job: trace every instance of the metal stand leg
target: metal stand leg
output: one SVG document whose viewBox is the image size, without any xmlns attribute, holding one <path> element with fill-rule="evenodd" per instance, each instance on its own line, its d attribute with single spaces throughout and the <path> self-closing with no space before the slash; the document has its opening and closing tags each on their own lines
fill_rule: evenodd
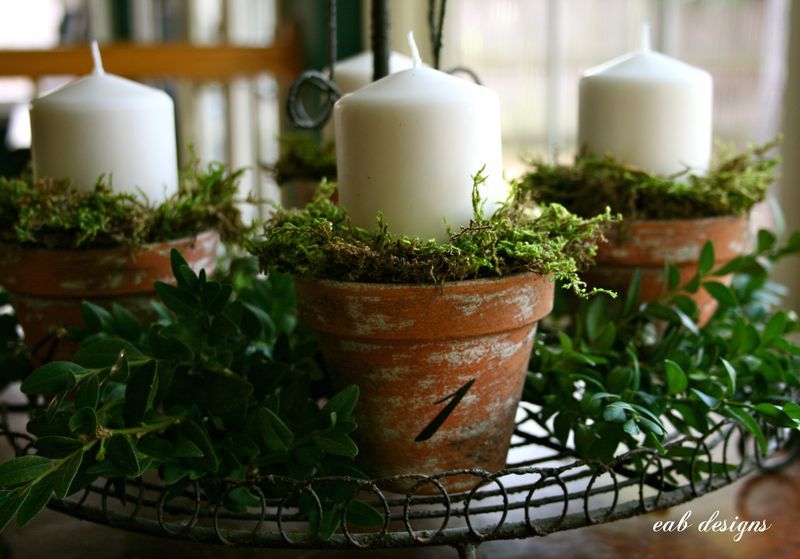
<svg viewBox="0 0 800 559">
<path fill-rule="evenodd" d="M 459 555 L 459 559 L 477 559 L 477 545 L 470 543 L 466 543 L 455 546 L 457 550 Z"/>
</svg>

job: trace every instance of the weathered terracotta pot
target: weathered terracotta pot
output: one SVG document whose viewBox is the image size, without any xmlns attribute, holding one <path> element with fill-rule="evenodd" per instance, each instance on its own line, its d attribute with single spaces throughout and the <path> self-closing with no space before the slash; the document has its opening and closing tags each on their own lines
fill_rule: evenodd
<svg viewBox="0 0 800 559">
<path fill-rule="evenodd" d="M 9 292 L 27 344 L 32 349 L 47 351 L 48 345 L 43 348 L 41 342 L 64 327 L 82 324 L 82 301 L 87 300 L 109 307 L 115 301 L 143 319 L 149 318 L 151 313 L 150 304 L 155 298 L 154 281 L 173 281 L 169 252 L 173 247 L 179 250 L 192 268 L 197 271 L 203 268 L 210 274 L 215 268 L 219 235 L 214 231 L 208 231 L 193 237 L 146 245 L 132 252 L 125 248 L 80 250 L 28 248 L 5 244 L 0 245 L 0 282 Z M 57 347 L 54 359 L 69 359 L 74 352 L 76 345 L 62 340 Z M 45 357 L 37 351 L 37 357 Z"/>
<path fill-rule="evenodd" d="M 697 219 L 677 220 L 657 220 L 635 221 L 619 225 L 607 235 L 609 242 L 599 246 L 595 267 L 583 275 L 590 285 L 618 290 L 627 288 L 637 268 L 641 270 L 641 301 L 653 301 L 666 291 L 665 263 L 674 264 L 680 272 L 682 284 L 688 281 L 696 274 L 700 255 L 703 245 L 710 240 L 714 243 L 716 268 L 751 250 L 751 235 L 747 215 Z M 692 295 L 698 306 L 700 324 L 707 322 L 716 310 L 717 302 L 702 288 Z M 714 278 L 729 285 L 731 277 Z"/>
<path fill-rule="evenodd" d="M 462 468 L 481 468 L 491 471 L 504 467 L 537 323 L 552 310 L 554 285 L 549 278 L 532 274 L 521 274 L 499 279 L 450 282 L 441 289 L 433 285 L 359 283 L 295 279 L 300 317 L 318 333 L 323 355 L 338 389 L 355 383 L 362 393 L 356 411 L 361 464 L 371 476 L 382 477 L 408 473 L 427 474 Z M 478 480 L 470 475 L 443 481 L 450 490 L 470 489 Z M 408 484 L 390 483 L 387 487 L 406 489 Z"/>
<path fill-rule="evenodd" d="M 309 179 L 292 179 L 280 185 L 280 189 L 281 205 L 285 208 L 303 208 L 314 199 L 320 181 Z M 336 203 L 338 199 L 338 193 L 334 192 L 332 196 L 333 203 Z"/>
</svg>

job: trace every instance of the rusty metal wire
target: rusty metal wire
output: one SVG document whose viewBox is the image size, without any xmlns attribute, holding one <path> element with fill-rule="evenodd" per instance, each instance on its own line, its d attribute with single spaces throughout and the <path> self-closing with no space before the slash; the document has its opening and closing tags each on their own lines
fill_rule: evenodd
<svg viewBox="0 0 800 559">
<path fill-rule="evenodd" d="M 688 472 L 682 471 L 668 456 L 650 448 L 635 448 L 607 462 L 577 460 L 570 449 L 538 433 L 530 416 L 522 408 L 512 447 L 512 455 L 524 449 L 540 455 L 531 460 L 511 464 L 496 473 L 473 468 L 438 473 L 434 475 L 406 474 L 383 479 L 365 480 L 348 477 L 330 477 L 299 480 L 273 475 L 244 481 L 219 480 L 221 489 L 213 501 L 195 481 L 179 495 L 153 479 L 99 480 L 81 493 L 62 501 L 52 500 L 49 507 L 74 517 L 143 534 L 236 546 L 284 548 L 376 548 L 450 545 L 463 550 L 490 540 L 543 536 L 553 532 L 617 520 L 682 503 L 730 483 L 760 467 L 776 469 L 797 456 L 800 446 L 782 430 L 764 425 L 771 444 L 769 455 L 762 455 L 752 436 L 731 419 L 720 419 L 706 435 L 674 437 L 664 446 L 669 451 L 690 457 Z M 341 511 L 339 530 L 326 541 L 316 533 L 314 523 L 298 514 L 295 502 L 302 493 L 309 497 L 322 518 L 321 486 L 334 482 L 350 482 L 382 516 L 382 526 L 368 531 L 347 521 L 354 494 Z M 236 488 L 246 487 L 260 503 L 244 512 L 229 511 L 224 506 L 226 496 Z M 32 437 L 3 428 L 1 432 L 19 455 L 30 452 Z M 473 476 L 476 481 L 470 490 L 457 493 L 448 490 L 452 479 Z M 283 484 L 290 489 L 281 498 L 267 497 L 260 483 Z M 409 489 L 404 493 L 389 492 L 400 484 Z"/>
</svg>

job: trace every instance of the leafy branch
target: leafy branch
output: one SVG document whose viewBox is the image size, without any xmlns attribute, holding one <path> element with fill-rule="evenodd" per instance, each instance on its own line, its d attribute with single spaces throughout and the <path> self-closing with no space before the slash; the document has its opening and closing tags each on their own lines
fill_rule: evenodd
<svg viewBox="0 0 800 559">
<path fill-rule="evenodd" d="M 209 500 L 222 501 L 229 510 L 242 511 L 261 500 L 246 485 L 224 494 L 219 480 L 237 480 L 256 484 L 265 497 L 285 496 L 287 488 L 269 480 L 271 474 L 302 480 L 317 476 L 365 477 L 352 463 L 358 450 L 350 435 L 356 428 L 353 413 L 359 394 L 355 385 L 331 395 L 313 358 L 316 348 L 313 338 L 293 317 L 294 301 L 290 277 L 274 274 L 267 278 L 235 277 L 238 288 L 193 272 L 178 252 L 170 254 L 176 285 L 156 283 L 158 319 L 145 328 L 129 311 L 116 304 L 109 310 L 92 303 L 84 303 L 85 329 L 77 334 L 83 339 L 73 362 L 53 361 L 33 371 L 22 383 L 22 391 L 35 399 L 43 395 L 46 405 L 34 413 L 26 428 L 35 438 L 35 455 L 23 456 L 0 465 L 0 527 L 4 527 L 16 516 L 18 525 L 25 525 L 54 497 L 61 499 L 88 486 L 100 476 L 118 481 L 155 470 L 170 491 L 180 492 L 196 479 Z M 356 489 L 355 483 L 329 483 L 320 493 L 324 515 L 313 519 L 321 536 L 328 537 L 337 528 L 341 512 Z M 349 508 L 348 518 L 364 526 L 382 522 L 380 515 L 364 502 Z M 317 516 L 315 504 L 296 497 L 292 502 L 307 519 Z M 315 390 L 329 397 L 321 407 Z"/>
<path fill-rule="evenodd" d="M 800 429 L 800 408 L 790 394 L 800 386 L 800 347 L 791 340 L 799 325 L 794 313 L 774 308 L 784 290 L 769 280 L 769 271 L 780 258 L 800 252 L 800 233 L 793 234 L 780 246 L 772 233 L 761 231 L 754 251 L 715 270 L 713 245 L 703 246 L 697 275 L 681 286 L 678 271 L 673 265 L 665 270 L 668 292 L 657 301 L 642 304 L 639 300 L 640 275 L 635 276 L 624 298 L 616 301 L 602 295 L 587 301 L 568 303 L 563 297 L 555 306 L 563 310 L 553 314 L 536 341 L 524 397 L 536 406 L 531 416 L 563 448 L 582 458 L 609 462 L 622 448 L 633 449 L 644 445 L 663 450 L 663 443 L 670 432 L 693 436 L 708 434 L 716 418 L 730 417 L 755 437 L 762 452 L 768 451 L 764 427 Z M 705 327 L 697 327 L 698 307 L 687 294 L 705 289 L 719 304 L 716 313 Z M 689 475 L 694 457 L 674 448 L 667 452 L 677 472 Z M 705 464 L 708 469 L 721 465 Z"/>
</svg>

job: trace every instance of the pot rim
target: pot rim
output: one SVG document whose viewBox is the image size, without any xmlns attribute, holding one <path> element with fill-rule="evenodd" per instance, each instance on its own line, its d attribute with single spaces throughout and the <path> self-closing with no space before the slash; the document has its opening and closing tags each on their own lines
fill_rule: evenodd
<svg viewBox="0 0 800 559">
<path fill-rule="evenodd" d="M 661 219 L 627 219 L 623 218 L 621 222 L 613 225 L 618 228 L 628 226 L 647 225 L 651 224 L 664 226 L 685 223 L 715 223 L 728 221 L 733 222 L 750 218 L 750 211 L 739 214 L 729 214 L 718 216 L 691 218 Z"/>
<path fill-rule="evenodd" d="M 83 248 L 79 247 L 71 248 L 49 248 L 41 246 L 27 246 L 17 243 L 0 241 L 0 249 L 7 249 L 30 253 L 32 252 L 55 253 L 78 253 L 85 254 L 98 253 L 96 254 L 115 252 L 130 252 L 135 253 L 147 250 L 153 250 L 165 246 L 195 242 L 200 239 L 203 239 L 215 236 L 219 236 L 219 232 L 215 229 L 207 229 L 194 235 L 186 236 L 174 239 L 153 242 L 134 247 L 126 247 L 123 245 L 104 247 L 95 247 Z"/>
<path fill-rule="evenodd" d="M 553 275 L 534 272 L 518 272 L 511 274 L 489 278 L 480 278 L 461 280 L 446 280 L 442 284 L 432 283 L 418 283 L 368 282 L 325 279 L 316 279 L 306 276 L 296 275 L 292 276 L 295 281 L 300 281 L 311 284 L 320 284 L 340 289 L 351 289 L 355 290 L 372 289 L 384 289 L 389 290 L 398 289 L 428 289 L 432 288 L 445 290 L 454 287 L 468 287 L 500 283 L 504 281 L 518 280 L 525 277 L 546 279 L 551 282 L 555 281 Z"/>
</svg>

